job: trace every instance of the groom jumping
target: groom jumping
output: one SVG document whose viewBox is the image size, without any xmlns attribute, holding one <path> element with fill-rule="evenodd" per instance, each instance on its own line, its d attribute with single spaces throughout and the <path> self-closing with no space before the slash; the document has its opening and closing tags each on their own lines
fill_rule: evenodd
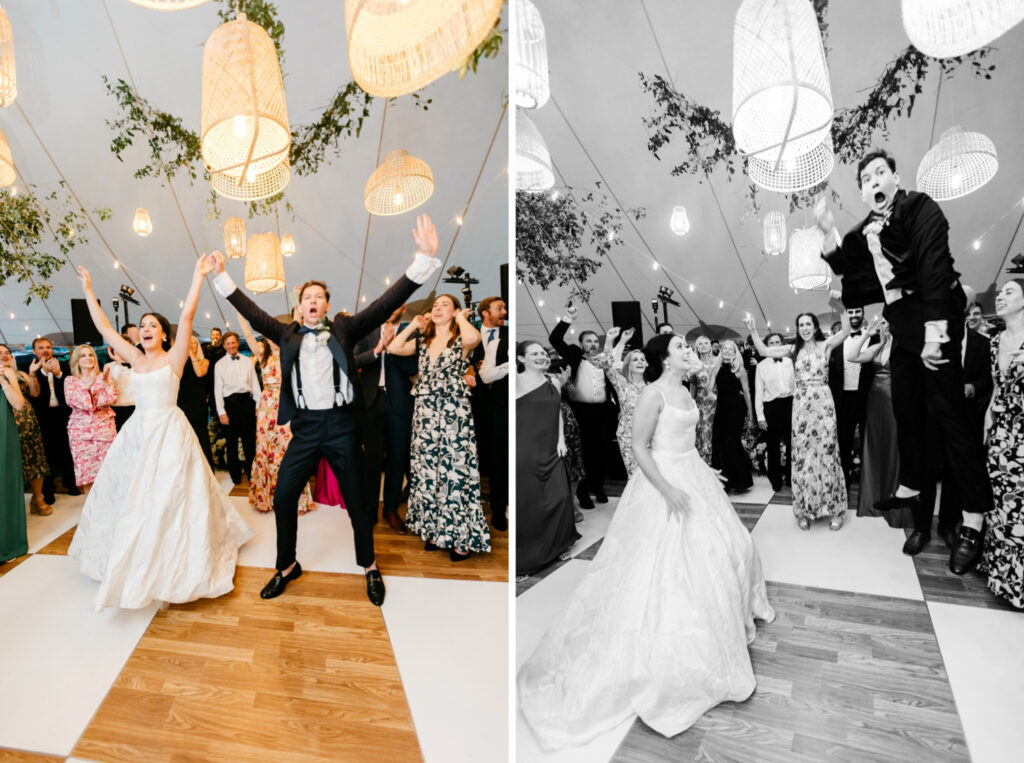
<svg viewBox="0 0 1024 763">
<path fill-rule="evenodd" d="M 282 377 L 278 422 L 282 426 L 291 422 L 292 437 L 279 468 L 273 502 L 277 534 L 276 574 L 260 593 L 265 600 L 281 595 L 289 582 L 301 576 L 302 570 L 296 558 L 297 510 L 299 496 L 323 456 L 336 476 L 353 528 L 357 563 L 366 570 L 368 599 L 379 607 L 385 599 L 385 586 L 375 561 L 372 532 L 373 518 L 366 513 L 360 492 L 361 472 L 360 440 L 355 412 L 361 388 L 351 380 L 356 370 L 353 354 L 355 343 L 378 326 L 441 266 L 437 259 L 438 237 L 428 215 L 419 216 L 413 236 L 419 250 L 405 275 L 367 307 L 351 317 L 340 314 L 328 319 L 330 294 L 325 282 L 309 281 L 300 288 L 298 309 L 301 322 L 281 323 L 262 310 L 243 293 L 224 270 L 224 256 L 218 251 L 212 255 L 216 273 L 213 286 L 250 322 L 253 329 L 280 346 Z"/>
</svg>

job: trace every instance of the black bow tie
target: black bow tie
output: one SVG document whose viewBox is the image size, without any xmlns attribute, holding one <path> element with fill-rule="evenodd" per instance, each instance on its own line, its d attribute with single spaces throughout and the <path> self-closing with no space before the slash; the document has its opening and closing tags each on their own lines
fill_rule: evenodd
<svg viewBox="0 0 1024 763">
<path fill-rule="evenodd" d="M 783 358 L 775 357 L 777 358 L 773 358 L 774 362 L 777 363 L 781 363 L 783 360 Z"/>
<path fill-rule="evenodd" d="M 236 361 L 240 359 L 240 356 L 238 355 L 233 355 L 235 356 L 230 356 L 231 358 L 231 360 Z"/>
<path fill-rule="evenodd" d="M 861 330 L 857 330 L 855 331 L 851 331 L 850 336 L 852 337 L 856 337 L 861 336 L 863 332 Z"/>
<path fill-rule="evenodd" d="M 309 327 L 304 325 L 299 328 L 298 333 L 301 335 L 311 333 L 315 333 L 318 329 L 314 327 Z"/>
</svg>

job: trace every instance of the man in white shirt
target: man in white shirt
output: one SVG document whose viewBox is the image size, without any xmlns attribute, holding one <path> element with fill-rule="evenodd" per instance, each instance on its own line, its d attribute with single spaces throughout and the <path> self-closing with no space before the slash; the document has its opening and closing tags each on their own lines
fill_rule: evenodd
<svg viewBox="0 0 1024 763">
<path fill-rule="evenodd" d="M 474 349 L 473 360 L 477 366 L 480 382 L 473 391 L 478 447 L 483 472 L 488 478 L 489 491 L 488 496 L 492 527 L 503 532 L 508 529 L 506 510 L 508 503 L 508 417 L 509 413 L 508 398 L 508 340 L 506 322 L 508 313 L 505 301 L 500 297 L 488 297 L 480 302 L 477 309 L 482 321 L 480 344 Z"/>
<path fill-rule="evenodd" d="M 794 369 L 790 357 L 780 358 L 768 358 L 758 363 L 755 373 L 755 409 L 759 427 L 766 432 L 768 475 L 774 491 L 778 492 L 784 483 L 791 484 L 792 403 L 795 386 Z M 783 337 L 778 333 L 771 333 L 766 338 L 766 343 L 770 348 L 783 346 Z M 785 468 L 781 466 L 780 451 L 783 446 L 785 450 Z"/>
<path fill-rule="evenodd" d="M 261 390 L 253 362 L 239 353 L 239 339 L 237 333 L 229 332 L 224 335 L 222 342 L 226 355 L 216 363 L 214 389 L 216 410 L 227 440 L 227 450 L 228 470 L 234 484 L 239 486 L 243 476 L 250 477 L 256 442 L 256 406 Z M 238 457 L 238 440 L 242 443 L 244 463 L 240 463 Z"/>
<path fill-rule="evenodd" d="M 296 556 L 297 510 L 299 496 L 322 458 L 326 458 L 336 477 L 352 524 L 357 563 L 366 571 L 368 600 L 379 607 L 385 599 L 385 586 L 375 560 L 371 519 L 362 495 L 363 482 L 361 442 L 355 410 L 360 403 L 360 386 L 352 383 L 356 368 L 353 353 L 355 344 L 380 324 L 439 268 L 437 232 L 427 215 L 419 216 L 413 235 L 419 251 L 406 273 L 383 294 L 355 315 L 338 314 L 329 319 L 330 295 L 326 283 L 312 280 L 300 286 L 298 311 L 300 320 L 282 323 L 270 316 L 239 290 L 224 269 L 224 255 L 217 251 L 212 256 L 217 274 L 213 285 L 255 329 L 280 347 L 282 383 L 277 424 L 291 424 L 292 437 L 279 468 L 274 497 L 274 509 L 277 534 L 277 572 L 260 593 L 265 600 L 281 595 L 288 584 L 303 573 Z"/>
</svg>

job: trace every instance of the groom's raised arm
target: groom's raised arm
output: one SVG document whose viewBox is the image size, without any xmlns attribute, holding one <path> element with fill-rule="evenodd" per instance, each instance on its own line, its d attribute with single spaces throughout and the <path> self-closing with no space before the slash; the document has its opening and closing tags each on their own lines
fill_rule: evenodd
<svg viewBox="0 0 1024 763">
<path fill-rule="evenodd" d="M 223 268 L 223 255 L 216 251 L 212 256 L 214 263 L 214 269 L 217 274 L 213 280 L 213 284 L 218 293 L 227 299 L 250 324 L 256 331 L 279 345 L 283 331 L 287 324 L 281 323 L 264 311 L 241 291 Z"/>
</svg>

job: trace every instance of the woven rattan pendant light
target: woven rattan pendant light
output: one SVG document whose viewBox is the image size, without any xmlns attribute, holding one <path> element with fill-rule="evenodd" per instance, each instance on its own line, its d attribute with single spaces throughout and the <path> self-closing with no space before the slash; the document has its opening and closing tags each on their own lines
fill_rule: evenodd
<svg viewBox="0 0 1024 763">
<path fill-rule="evenodd" d="M 289 257 L 295 254 L 296 248 L 292 234 L 284 234 L 281 238 L 281 249 L 283 257 Z"/>
<path fill-rule="evenodd" d="M 161 11 L 170 11 L 181 10 L 196 7 L 209 1 L 207 0 L 128 0 L 134 4 L 149 9 Z"/>
<path fill-rule="evenodd" d="M 926 193 L 939 202 L 964 196 L 980 188 L 994 176 L 998 168 L 998 159 L 995 146 L 987 136 L 976 132 L 964 132 L 960 126 L 953 126 L 943 132 L 937 144 L 930 149 L 923 159 L 917 171 L 917 190 Z"/>
<path fill-rule="evenodd" d="M 518 190 L 541 191 L 551 188 L 555 180 L 549 152 L 542 136 L 535 125 L 524 112 L 518 111 L 516 123 L 516 186 Z"/>
<path fill-rule="evenodd" d="M 786 249 L 786 221 L 782 212 L 774 211 L 766 214 L 763 223 L 763 233 L 764 251 L 771 256 L 781 255 Z"/>
<path fill-rule="evenodd" d="M 516 6 L 518 23 L 517 48 L 517 58 L 515 78 L 516 105 L 525 108 L 539 108 L 547 102 L 550 96 L 547 49 L 544 25 L 539 12 L 534 4 L 528 0 L 517 0 Z"/>
<path fill-rule="evenodd" d="M 679 236 L 686 235 L 690 229 L 690 224 L 685 207 L 681 206 L 675 206 L 670 219 L 670 227 L 673 233 Z"/>
<path fill-rule="evenodd" d="M 747 158 L 747 175 L 756 185 L 767 190 L 782 193 L 790 193 L 814 187 L 828 178 L 835 165 L 831 136 L 824 142 L 811 151 L 800 156 L 778 161 L 751 156 Z"/>
<path fill-rule="evenodd" d="M 0 130 L 0 188 L 7 188 L 13 185 L 17 179 L 17 174 L 14 167 L 11 149 L 4 133 Z"/>
<path fill-rule="evenodd" d="M 247 20 L 243 13 L 238 18 L 221 25 L 210 36 L 204 46 L 202 77 L 201 151 L 215 191 L 231 199 L 254 200 L 269 197 L 281 191 L 290 177 L 286 162 L 291 142 L 283 82 L 273 41 L 262 27 Z"/>
<path fill-rule="evenodd" d="M 824 236 L 818 227 L 794 230 L 789 242 L 789 283 L 792 288 L 804 291 L 823 287 L 829 283 L 830 275 L 827 264 L 821 256 Z"/>
<path fill-rule="evenodd" d="M 498 20 L 504 0 L 345 0 L 345 14 L 349 64 L 353 77 L 359 86 L 372 95 L 384 97 L 396 97 L 418 90 L 459 66 L 485 38 Z"/>
<path fill-rule="evenodd" d="M 10 106 L 15 100 L 17 95 L 17 86 L 13 38 L 13 31 L 8 17 L 5 11 L 0 6 L 0 107 Z"/>
<path fill-rule="evenodd" d="M 283 258 L 278 237 L 272 233 L 261 233 L 253 236 L 249 239 L 244 269 L 244 282 L 247 289 L 256 294 L 283 290 L 285 282 Z"/>
<path fill-rule="evenodd" d="M 406 212 L 419 206 L 429 199 L 435 189 L 431 170 L 425 161 L 408 155 L 405 150 L 396 150 L 387 154 L 382 164 L 371 175 L 366 184 L 364 191 L 364 206 L 371 214 L 382 215 L 394 215 Z"/>
<path fill-rule="evenodd" d="M 244 256 L 246 252 L 246 233 L 245 222 L 239 217 L 231 217 L 225 222 L 224 229 L 224 243 L 226 256 L 236 259 Z"/>
<path fill-rule="evenodd" d="M 153 228 L 152 223 L 148 209 L 144 208 L 136 208 L 133 221 L 133 230 L 141 237 L 148 237 L 152 232 Z"/>
<path fill-rule="evenodd" d="M 828 134 L 833 118 L 833 106 L 826 60 L 813 4 L 805 0 L 744 0 L 737 13 L 734 28 L 733 65 L 733 131 L 738 149 L 745 154 L 771 161 L 801 156 L 821 144 Z"/>
<path fill-rule="evenodd" d="M 938 58 L 956 57 L 983 47 L 1002 35 L 1024 19 L 1024 0 L 902 0 L 902 12 L 904 28 L 910 40 L 918 50 L 927 55 Z"/>
</svg>

